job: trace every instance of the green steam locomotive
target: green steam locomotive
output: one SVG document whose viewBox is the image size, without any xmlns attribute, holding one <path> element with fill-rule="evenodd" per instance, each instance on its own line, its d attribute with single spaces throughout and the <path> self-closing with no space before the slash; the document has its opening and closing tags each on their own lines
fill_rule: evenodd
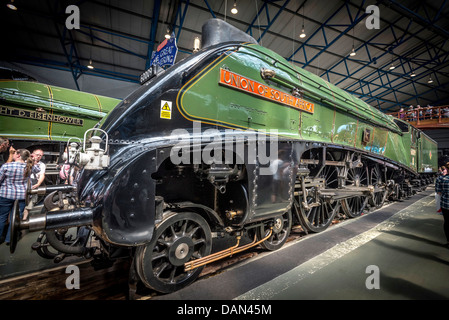
<svg viewBox="0 0 449 320">
<path fill-rule="evenodd" d="M 301 224 L 307 231 L 318 232 L 325 230 L 337 214 L 358 217 L 368 207 L 380 208 L 387 198 L 395 200 L 409 196 L 422 189 L 431 181 L 437 169 L 437 145 L 432 139 L 407 123 L 384 114 L 351 95 L 307 71 L 292 65 L 279 55 L 261 46 L 251 37 L 221 20 L 211 19 L 203 27 L 203 49 L 164 71 L 153 68 L 145 74 L 146 82 L 111 111 L 107 116 L 88 147 L 85 140 L 82 152 L 72 147 L 73 155 L 83 167 L 77 186 L 63 186 L 48 195 L 41 210 L 23 222 L 19 221 L 16 209 L 12 221 L 14 237 L 20 229 L 45 230 L 50 244 L 61 253 L 83 255 L 107 262 L 125 256 L 132 259 L 131 275 L 133 279 L 159 292 L 173 292 L 193 282 L 206 264 L 258 245 L 268 250 L 277 250 L 286 242 L 293 224 Z M 89 229 L 98 240 L 95 247 L 89 247 L 85 241 L 61 239 L 61 230 L 74 226 Z M 212 242 L 225 235 L 235 237 L 238 244 L 222 251 L 212 252 Z M 239 246 L 239 241 L 245 234 L 253 241 Z M 16 248 L 11 239 L 11 249 Z"/>
</svg>

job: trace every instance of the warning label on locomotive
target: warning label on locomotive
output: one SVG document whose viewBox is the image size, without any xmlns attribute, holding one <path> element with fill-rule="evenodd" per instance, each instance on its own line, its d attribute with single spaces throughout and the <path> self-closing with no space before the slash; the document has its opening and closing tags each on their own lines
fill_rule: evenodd
<svg viewBox="0 0 449 320">
<path fill-rule="evenodd" d="M 60 115 L 50 114 L 43 112 L 33 111 L 0 105 L 0 115 L 16 117 L 44 121 L 54 122 L 61 123 L 69 125 L 84 126 L 84 120 L 82 119 Z"/>
<path fill-rule="evenodd" d="M 167 101 L 161 100 L 161 105 L 160 118 L 165 119 L 171 119 L 172 103 L 171 101 Z"/>
<path fill-rule="evenodd" d="M 219 83 L 233 88 L 242 91 L 267 99 L 274 102 L 280 103 L 284 105 L 305 111 L 310 113 L 314 113 L 314 104 L 281 91 L 245 77 L 227 70 L 220 68 L 220 76 Z"/>
</svg>

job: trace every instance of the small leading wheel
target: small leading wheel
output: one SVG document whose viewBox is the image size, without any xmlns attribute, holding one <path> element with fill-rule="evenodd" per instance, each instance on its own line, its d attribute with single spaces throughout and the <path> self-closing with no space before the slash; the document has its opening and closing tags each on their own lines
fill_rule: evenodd
<svg viewBox="0 0 449 320">
<path fill-rule="evenodd" d="M 138 248 L 135 256 L 137 273 L 144 284 L 148 287 L 163 293 L 169 293 L 180 289 L 192 283 L 199 275 L 204 267 L 200 267 L 186 272 L 183 265 L 190 260 L 201 258 L 210 254 L 211 250 L 212 238 L 211 231 L 208 224 L 205 219 L 198 214 L 193 212 L 177 212 L 172 213 L 161 222 L 157 227 L 150 243 Z"/>
<path fill-rule="evenodd" d="M 272 251 L 276 250 L 282 247 L 285 243 L 290 233 L 291 228 L 292 224 L 292 217 L 291 210 L 289 210 L 282 215 L 275 218 L 272 231 L 272 235 L 268 239 L 261 243 L 261 245 L 264 249 Z M 269 235 L 270 229 L 263 225 L 257 229 L 257 238 L 262 239 Z"/>
<path fill-rule="evenodd" d="M 356 196 L 351 198 L 345 199 L 341 201 L 343 211 L 348 217 L 353 218 L 360 216 L 363 212 L 369 199 L 369 196 Z M 362 167 L 350 168 L 348 171 L 347 176 L 345 182 L 347 186 L 364 187 L 368 186 L 368 172 L 367 168 L 364 164 Z"/>
<path fill-rule="evenodd" d="M 387 190 L 384 182 L 382 178 L 382 173 L 379 167 L 380 166 L 375 165 L 371 170 L 370 175 L 370 179 L 371 185 L 373 185 L 376 191 L 374 193 L 373 198 L 370 199 L 370 204 L 374 206 L 375 208 L 379 208 L 382 207 L 385 201 L 387 194 Z"/>
</svg>

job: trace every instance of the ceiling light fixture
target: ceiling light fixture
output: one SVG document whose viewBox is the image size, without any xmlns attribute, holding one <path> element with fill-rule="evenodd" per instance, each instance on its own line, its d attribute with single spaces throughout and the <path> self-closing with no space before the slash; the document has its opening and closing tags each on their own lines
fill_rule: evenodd
<svg viewBox="0 0 449 320">
<path fill-rule="evenodd" d="M 303 24 L 302 31 L 299 37 L 301 38 L 305 38 L 306 36 L 304 28 L 304 26 Z"/>
<path fill-rule="evenodd" d="M 416 75 L 414 71 L 412 70 L 410 77 L 411 75 L 411 77 L 415 77 Z"/>
<path fill-rule="evenodd" d="M 389 70 L 391 70 L 395 69 L 395 67 L 393 63 L 392 63 L 390 67 L 389 66 Z"/>
<path fill-rule="evenodd" d="M 433 81 L 430 75 L 429 78 L 428 82 L 429 84 L 433 83 Z"/>
<path fill-rule="evenodd" d="M 353 46 L 352 50 L 350 54 L 350 56 L 355 56 L 356 54 L 354 46 Z"/>
<path fill-rule="evenodd" d="M 233 8 L 231 10 L 232 15 L 233 14 L 237 14 L 238 12 L 238 10 L 236 6 L 236 0 L 234 2 Z"/>
<path fill-rule="evenodd" d="M 355 31 L 355 25 L 352 30 L 353 32 L 353 43 L 352 50 L 350 54 L 351 57 L 352 55 L 352 57 L 356 55 L 355 48 L 355 39 L 354 35 Z"/>
<path fill-rule="evenodd" d="M 199 51 L 200 47 L 200 41 L 199 37 L 195 37 L 194 41 L 193 50 L 194 53 Z"/>
<path fill-rule="evenodd" d="M 92 70 L 93 68 L 94 70 L 94 66 L 92 65 L 92 61 L 90 58 L 89 63 L 90 64 L 86 67 Z"/>
<path fill-rule="evenodd" d="M 15 11 L 19 9 L 14 5 L 14 0 L 11 0 L 10 3 L 9 2 L 6 6 L 10 9 Z"/>
<path fill-rule="evenodd" d="M 171 37 L 170 33 L 170 29 L 168 27 L 165 35 L 166 40 L 167 39 L 170 39 Z"/>
<path fill-rule="evenodd" d="M 305 30 L 304 27 L 304 20 L 305 22 L 304 13 L 304 5 L 303 8 L 303 21 L 301 34 L 298 36 L 301 38 L 305 38 L 306 36 Z"/>
</svg>

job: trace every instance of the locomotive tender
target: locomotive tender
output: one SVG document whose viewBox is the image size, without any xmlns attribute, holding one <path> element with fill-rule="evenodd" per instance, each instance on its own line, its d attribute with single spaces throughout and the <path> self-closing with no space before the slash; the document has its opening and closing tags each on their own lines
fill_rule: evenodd
<svg viewBox="0 0 449 320">
<path fill-rule="evenodd" d="M 307 231 L 319 232 L 327 228 L 339 211 L 349 217 L 358 217 L 367 206 L 381 207 L 387 197 L 397 199 L 411 195 L 425 186 L 437 169 L 437 144 L 420 131 L 406 123 L 381 113 L 360 100 L 303 69 L 291 65 L 279 55 L 258 45 L 253 38 L 220 20 L 211 18 L 203 27 L 203 49 L 162 72 L 156 72 L 137 90 L 125 99 L 108 114 L 91 146 L 78 155 L 79 160 L 86 165 L 76 186 L 56 186 L 47 197 L 40 212 L 32 213 L 27 221 L 19 222 L 17 208 L 12 218 L 11 251 L 15 249 L 19 229 L 45 230 L 49 243 L 61 253 L 83 255 L 104 261 L 126 256 L 132 257 L 131 275 L 146 286 L 160 292 L 172 292 L 189 284 L 197 278 L 205 264 L 260 244 L 268 250 L 276 250 L 285 243 L 292 225 L 300 223 Z M 85 241 L 70 243 L 64 239 L 64 230 L 70 227 L 91 230 L 98 239 L 96 248 L 87 247 Z M 212 253 L 213 239 L 224 235 L 235 236 L 237 244 L 229 249 Z M 248 235 L 253 242 L 238 245 L 243 235 Z"/>
</svg>

